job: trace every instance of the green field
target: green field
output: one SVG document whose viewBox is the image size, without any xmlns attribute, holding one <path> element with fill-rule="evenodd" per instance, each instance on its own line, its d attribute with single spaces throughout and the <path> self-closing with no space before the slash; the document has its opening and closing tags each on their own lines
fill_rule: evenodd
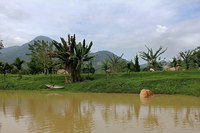
<svg viewBox="0 0 200 133">
<path fill-rule="evenodd" d="M 55 90 L 57 91 L 82 92 L 108 93 L 139 93 L 141 89 L 149 89 L 156 94 L 180 94 L 189 95 L 200 96 L 200 71 L 162 71 L 158 72 L 146 72 L 132 73 L 129 75 L 125 73 L 121 73 L 111 74 L 107 76 L 104 74 L 97 74 L 93 75 L 94 80 L 90 80 L 82 82 L 75 83 L 69 84 L 64 84 L 64 75 L 52 75 L 54 84 L 59 85 L 64 85 L 65 87 L 64 89 Z M 18 81 L 18 75 L 8 74 L 6 80 L 7 81 L 3 81 L 3 75 L 0 75 L 0 89 L 13 90 L 41 90 L 56 91 L 53 89 L 47 89 L 44 84 L 50 83 L 51 81 L 50 75 L 44 76 L 46 75 L 23 75 L 22 79 Z M 84 77 L 88 75 L 82 75 Z"/>
</svg>

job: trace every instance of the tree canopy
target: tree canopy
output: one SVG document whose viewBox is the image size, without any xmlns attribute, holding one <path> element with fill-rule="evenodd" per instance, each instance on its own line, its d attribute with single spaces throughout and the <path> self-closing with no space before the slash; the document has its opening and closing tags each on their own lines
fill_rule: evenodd
<svg viewBox="0 0 200 133">
<path fill-rule="evenodd" d="M 61 60 L 65 68 L 69 73 L 70 74 L 70 78 L 71 82 L 75 82 L 80 81 L 82 80 L 80 75 L 83 62 L 86 62 L 91 60 L 96 55 L 90 55 L 90 51 L 93 44 L 94 43 L 90 42 L 89 45 L 86 45 L 85 39 L 84 41 L 83 39 L 83 43 L 76 43 L 76 39 L 75 34 L 72 36 L 68 35 L 68 42 L 63 38 L 59 38 L 61 39 L 61 43 L 56 42 L 54 39 L 53 44 L 56 48 L 55 52 L 55 56 Z"/>
<path fill-rule="evenodd" d="M 152 48 L 148 48 L 145 44 L 146 49 L 147 47 L 147 52 L 143 51 L 140 52 L 140 56 L 143 60 L 147 61 L 149 69 L 151 67 L 153 67 L 155 69 L 159 67 L 160 67 L 159 59 L 160 61 L 161 59 L 161 57 L 160 57 L 165 51 L 166 53 L 167 48 L 163 50 L 163 48 L 161 45 L 160 48 L 158 50 L 157 49 L 155 53 L 154 53 Z"/>
<path fill-rule="evenodd" d="M 192 60 L 192 56 L 194 52 L 194 50 L 186 50 L 188 51 L 180 52 L 179 54 L 182 59 L 184 61 L 187 71 L 189 69 L 190 61 Z"/>
<path fill-rule="evenodd" d="M 19 71 L 22 69 L 22 65 L 24 62 L 22 59 L 21 61 L 19 57 L 17 57 L 14 61 L 13 65 L 16 66 Z"/>
<path fill-rule="evenodd" d="M 52 43 L 47 41 L 43 41 L 43 40 L 41 41 L 37 40 L 39 41 L 34 41 L 34 44 L 29 44 L 29 50 L 32 51 L 28 54 L 26 54 L 30 57 L 30 61 L 29 66 L 32 64 L 36 63 L 37 64 L 41 67 L 42 71 L 44 74 L 48 74 L 49 72 L 49 63 L 50 65 L 52 61 L 51 58 L 50 59 L 48 55 L 52 50 L 53 52 L 53 45 Z M 35 69 L 30 71 L 34 71 L 36 69 L 33 67 L 33 66 L 29 68 L 32 69 L 32 68 Z"/>
</svg>

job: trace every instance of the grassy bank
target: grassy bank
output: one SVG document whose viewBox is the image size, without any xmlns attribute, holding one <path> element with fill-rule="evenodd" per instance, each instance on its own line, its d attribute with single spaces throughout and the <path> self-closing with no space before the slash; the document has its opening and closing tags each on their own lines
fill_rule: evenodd
<svg viewBox="0 0 200 133">
<path fill-rule="evenodd" d="M 148 72 L 132 73 L 129 75 L 125 73 L 113 74 L 109 75 L 107 79 L 105 74 L 94 74 L 94 80 L 70 84 L 64 84 L 64 75 L 53 75 L 53 82 L 58 85 L 63 85 L 66 87 L 57 91 L 83 92 L 88 92 L 111 93 L 139 93 L 141 89 L 148 89 L 152 90 L 155 94 L 180 94 L 189 95 L 200 96 L 200 71 L 181 71 L 177 72 L 167 71 L 168 72 L 162 71 L 164 72 L 154 72 L 152 73 Z M 50 75 L 47 76 L 43 75 L 23 75 L 22 79 L 19 81 L 17 75 L 8 74 L 5 83 L 3 80 L 3 75 L 0 75 L 0 89 L 25 90 L 47 90 L 44 84 L 50 83 Z M 52 89 L 48 89 L 49 91 L 54 90 Z M 82 75 L 85 76 L 87 75 Z"/>
</svg>

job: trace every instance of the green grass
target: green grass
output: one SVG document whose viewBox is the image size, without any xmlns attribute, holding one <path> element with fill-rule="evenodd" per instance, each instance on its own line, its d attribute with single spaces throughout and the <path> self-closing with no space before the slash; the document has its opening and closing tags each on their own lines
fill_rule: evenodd
<svg viewBox="0 0 200 133">
<path fill-rule="evenodd" d="M 53 82 L 58 85 L 63 85 L 66 87 L 63 89 L 55 90 L 58 91 L 81 92 L 109 93 L 140 93 L 140 89 L 149 89 L 156 94 L 180 94 L 189 95 L 200 96 L 200 71 L 180 71 L 176 72 L 170 71 L 162 71 L 158 72 L 154 72 L 152 73 L 148 72 L 132 73 L 129 75 L 125 73 L 110 74 L 107 79 L 105 74 L 94 74 L 94 80 L 87 81 L 70 84 L 64 84 L 64 75 L 53 75 Z M 22 80 L 19 81 L 17 75 L 8 74 L 5 82 L 3 82 L 3 75 L 0 75 L 0 89 L 13 90 L 41 90 L 56 91 L 53 89 L 47 89 L 44 84 L 50 83 L 50 75 L 46 76 L 41 74 L 42 75 L 23 75 Z M 84 77 L 87 75 L 81 75 Z"/>
</svg>

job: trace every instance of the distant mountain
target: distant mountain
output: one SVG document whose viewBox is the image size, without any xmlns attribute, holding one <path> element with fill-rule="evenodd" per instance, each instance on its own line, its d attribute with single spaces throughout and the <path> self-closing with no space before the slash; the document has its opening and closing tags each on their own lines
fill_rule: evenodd
<svg viewBox="0 0 200 133">
<path fill-rule="evenodd" d="M 146 67 L 147 67 L 147 63 L 143 64 L 141 64 L 140 67 L 142 69 Z"/>
<path fill-rule="evenodd" d="M 44 36 L 38 36 L 29 42 L 24 44 L 20 46 L 14 46 L 2 49 L 1 50 L 0 52 L 3 53 L 0 56 L 0 61 L 4 62 L 13 63 L 13 62 L 16 57 L 20 57 L 20 59 L 27 61 L 29 60 L 29 58 L 26 54 L 30 52 L 28 48 L 28 44 L 33 44 L 35 40 L 36 41 L 38 40 L 42 41 L 42 40 L 50 42 L 54 39 Z M 111 58 L 113 54 L 116 56 L 115 54 L 109 51 L 97 51 L 99 52 L 91 53 L 92 55 L 96 55 L 92 61 L 94 68 L 100 70 L 101 66 L 106 58 L 108 58 L 108 56 L 111 56 Z M 146 64 L 142 64 L 141 67 L 142 68 L 146 67 L 148 65 Z M 170 63 L 166 62 L 166 66 L 167 65 Z M 125 60 L 124 58 L 123 60 Z"/>
<path fill-rule="evenodd" d="M 38 40 L 42 41 L 42 40 L 51 42 L 53 39 L 50 38 L 45 36 L 39 36 L 35 38 L 29 42 L 24 44 L 21 46 L 14 46 L 2 49 L 1 52 L 2 54 L 0 56 L 0 61 L 11 63 L 13 63 L 13 62 L 16 57 L 20 57 L 20 59 L 27 61 L 29 60 L 29 58 L 26 54 L 30 52 L 28 48 L 28 44 L 33 44 L 35 40 L 36 41 Z M 99 69 L 103 63 L 106 57 L 107 59 L 108 55 L 111 56 L 114 54 L 116 56 L 115 54 L 109 51 L 97 51 L 99 52 L 92 53 L 90 54 L 96 55 L 93 60 L 93 64 L 96 69 Z"/>
<path fill-rule="evenodd" d="M 167 66 L 169 67 L 170 66 L 170 62 L 168 61 L 161 61 L 162 65 L 162 67 Z M 145 64 L 141 64 L 140 67 L 142 69 L 148 66 L 148 64 L 146 62 Z"/>
<path fill-rule="evenodd" d="M 104 60 L 110 56 L 111 58 L 113 54 L 116 56 L 118 56 L 113 53 L 109 51 L 97 51 L 99 52 L 91 53 L 92 55 L 96 55 L 93 60 L 92 62 L 94 67 L 96 68 L 94 69 L 100 69 L 102 64 L 103 64 Z"/>
<path fill-rule="evenodd" d="M 35 43 L 33 42 L 38 40 L 42 41 L 42 40 L 51 42 L 52 40 L 51 38 L 44 36 L 39 36 L 35 38 L 29 42 L 24 44 L 21 46 L 14 46 L 2 49 L 1 52 L 2 54 L 0 56 L 0 61 L 11 63 L 13 63 L 13 62 L 16 57 L 20 57 L 20 59 L 27 61 L 29 60 L 29 58 L 26 54 L 30 52 L 28 48 L 29 48 L 28 45 L 28 44 L 32 44 Z"/>
</svg>

